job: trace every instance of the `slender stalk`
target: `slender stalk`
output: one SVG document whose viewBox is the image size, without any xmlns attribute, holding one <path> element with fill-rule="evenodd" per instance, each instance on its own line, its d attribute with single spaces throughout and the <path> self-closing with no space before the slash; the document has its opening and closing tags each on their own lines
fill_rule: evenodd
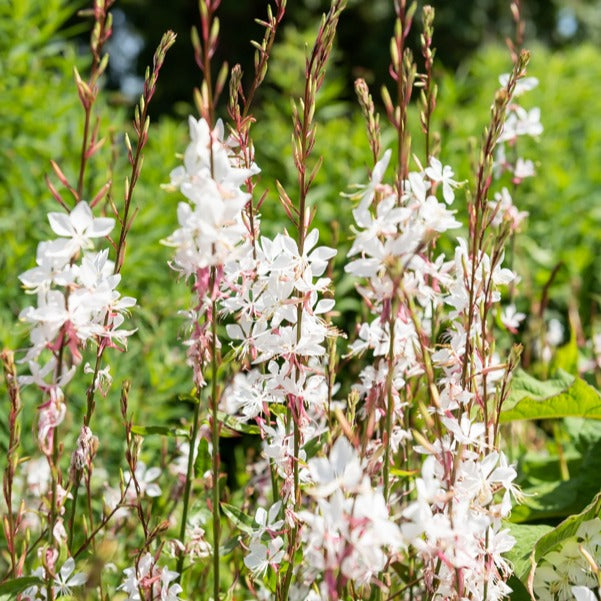
<svg viewBox="0 0 601 601">
<path fill-rule="evenodd" d="M 219 436 L 218 403 L 217 376 L 217 310 L 215 297 L 213 299 L 211 308 L 212 317 L 211 329 L 213 350 L 211 358 L 211 423 L 212 445 L 212 471 L 213 477 L 212 500 L 213 535 L 213 564 L 214 578 L 213 597 L 215 601 L 219 601 L 220 577 L 220 532 L 221 528 L 219 507 L 220 499 L 220 483 L 219 479 L 220 473 Z M 215 271 L 213 267 L 213 281 L 215 278 Z"/>
<path fill-rule="evenodd" d="M 197 392 L 197 397 L 194 412 L 192 428 L 190 439 L 190 445 L 187 466 L 186 479 L 183 500 L 183 506 L 179 538 L 180 542 L 185 543 L 186 527 L 189 505 L 194 466 L 196 442 L 199 428 L 200 416 L 201 394 L 200 387 Z M 183 569 L 185 558 L 183 552 L 178 559 L 176 571 L 181 575 Z"/>
<path fill-rule="evenodd" d="M 123 262 L 127 235 L 131 227 L 130 208 L 133 196 L 133 192 L 141 172 L 143 157 L 142 152 L 147 142 L 150 122 L 148 112 L 150 102 L 155 92 L 158 76 L 168 50 L 175 41 L 175 34 L 169 30 L 163 36 L 153 58 L 153 72 L 148 72 L 144 84 L 144 92 L 136 108 L 134 126 L 137 136 L 135 154 L 127 136 L 128 157 L 131 167 L 131 174 L 130 179 L 126 179 L 123 214 L 119 216 L 116 207 L 115 211 L 121 225 L 116 251 L 116 258 L 114 266 L 114 274 L 120 273 Z M 106 346 L 106 340 L 101 340 L 97 348 L 95 365 L 90 384 L 86 392 L 86 412 L 83 420 L 84 426 L 89 426 L 95 409 L 95 402 L 96 384 Z M 72 486 L 73 496 L 69 520 L 70 530 L 68 540 L 69 549 L 72 545 L 78 498 L 78 491 L 83 471 L 77 470 Z M 89 112 L 86 108 L 86 128 L 89 124 Z M 108 313 L 103 324 L 106 328 L 109 318 Z"/>
<path fill-rule="evenodd" d="M 16 533 L 17 534 L 19 518 L 15 521 L 12 508 L 13 502 L 13 481 L 19 461 L 18 452 L 20 444 L 21 421 L 19 416 L 22 408 L 13 352 L 5 350 L 0 354 L 0 359 L 3 365 L 7 390 L 10 402 L 9 421 L 9 442 L 7 450 L 7 461 L 3 476 L 3 494 L 7 509 L 6 517 L 3 521 L 4 532 L 10 557 L 11 573 L 13 578 L 17 577 Z"/>
<path fill-rule="evenodd" d="M 80 167 L 77 188 L 77 194 L 80 200 L 82 198 L 85 172 L 87 161 L 88 142 L 91 110 L 91 106 L 86 106 L 85 111 L 84 128 L 82 140 L 81 154 Z"/>
<path fill-rule="evenodd" d="M 476 275 L 485 232 L 484 222 L 484 215 L 488 191 L 491 183 L 491 176 L 494 149 L 502 132 L 506 113 L 506 108 L 512 96 L 519 78 L 523 76 L 529 57 L 528 52 L 522 51 L 514 67 L 506 87 L 497 92 L 493 106 L 490 126 L 486 135 L 477 172 L 477 181 L 474 202 L 469 205 L 470 252 L 471 268 L 469 276 L 469 295 L 468 310 L 465 328 L 467 334 L 461 381 L 463 387 L 472 390 L 472 378 L 469 368 L 469 364 L 473 353 L 472 342 L 470 332 L 475 315 Z"/>
<path fill-rule="evenodd" d="M 298 110 L 298 105 L 293 104 L 293 157 L 298 176 L 299 199 L 298 208 L 292 207 L 296 216 L 298 255 L 303 256 L 307 228 L 311 218 L 307 205 L 307 194 L 320 165 L 320 161 L 308 172 L 308 162 L 315 143 L 315 125 L 314 120 L 316 97 L 325 77 L 325 69 L 332 47 L 339 18 L 346 5 L 345 0 L 332 0 L 329 12 L 322 20 L 311 54 L 306 60 L 305 71 L 306 82 L 303 97 L 300 102 L 302 113 Z M 298 462 L 301 445 L 301 434 L 299 422 L 301 417 L 303 399 L 291 395 L 292 406 L 289 412 L 293 421 L 293 476 L 294 498 L 293 509 L 295 513 L 299 511 L 301 502 L 299 468 Z M 287 601 L 294 568 L 294 555 L 298 545 L 299 525 L 295 524 L 289 534 L 288 541 L 288 557 L 289 563 L 279 597 L 280 601 Z M 296 339 L 299 343 L 302 336 L 302 300 L 299 294 L 297 310 Z M 300 366 L 304 358 L 298 357 L 299 364 L 295 367 L 297 377 L 300 376 Z"/>
</svg>

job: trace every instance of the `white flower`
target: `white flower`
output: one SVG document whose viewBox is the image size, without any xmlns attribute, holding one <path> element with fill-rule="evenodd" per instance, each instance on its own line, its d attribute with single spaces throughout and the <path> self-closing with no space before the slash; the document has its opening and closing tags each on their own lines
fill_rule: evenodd
<svg viewBox="0 0 601 601">
<path fill-rule="evenodd" d="M 70 258 L 82 249 L 92 248 L 91 238 L 96 238 L 108 235 L 114 226 L 114 218 L 94 218 L 91 209 L 86 201 L 80 201 L 69 214 L 53 212 L 49 213 L 48 218 L 52 229 L 59 237 L 68 238 L 61 243 L 54 243 L 58 246 L 52 250 L 54 256 Z"/>
<path fill-rule="evenodd" d="M 533 89 L 538 86 L 539 80 L 535 77 L 526 77 L 519 79 L 516 83 L 514 92 L 513 97 L 517 97 L 524 93 Z M 506 87 L 509 81 L 510 77 L 510 73 L 506 73 L 499 76 L 499 82 L 501 86 Z"/>
<path fill-rule="evenodd" d="M 316 486 L 312 491 L 315 496 L 324 497 L 328 496 L 338 489 L 342 489 L 351 492 L 357 491 L 364 478 L 364 473 L 358 456 L 355 450 L 346 438 L 340 436 L 334 444 L 327 458 L 317 457 L 310 460 L 308 466 L 311 479 Z"/>
<path fill-rule="evenodd" d="M 252 535 L 259 538 L 265 533 L 274 533 L 283 527 L 284 521 L 278 517 L 282 507 L 282 501 L 278 501 L 271 506 L 268 512 L 262 507 L 257 508 L 254 520 L 260 526 Z"/>
<path fill-rule="evenodd" d="M 256 579 L 266 574 L 269 565 L 277 566 L 282 560 L 284 556 L 284 543 L 283 538 L 279 536 L 269 541 L 267 546 L 258 539 L 252 539 L 249 548 L 249 552 L 244 559 L 244 563 Z"/>
<path fill-rule="evenodd" d="M 127 601 L 141 601 L 140 592 L 148 593 L 150 597 L 144 596 L 142 599 L 150 598 L 162 601 L 180 601 L 179 595 L 182 591 L 181 585 L 172 582 L 178 578 L 178 573 L 159 566 L 155 563 L 154 559 L 150 553 L 147 553 L 137 561 L 135 566 L 124 570 L 125 579 L 117 589 L 123 591 L 128 594 Z"/>
<path fill-rule="evenodd" d="M 135 474 L 140 490 L 140 495 L 146 495 L 150 497 L 157 497 L 161 495 L 161 490 L 158 484 L 154 482 L 161 474 L 161 469 L 157 467 L 154 467 L 147 469 L 146 464 L 142 461 L 138 461 L 135 470 Z M 130 482 L 127 491 L 129 495 L 134 494 L 134 487 L 133 482 Z M 129 481 L 131 477 L 130 471 L 123 472 L 125 482 Z"/>
<path fill-rule="evenodd" d="M 539 136 L 543 131 L 543 127 L 540 121 L 540 109 L 536 107 L 528 111 L 519 106 L 514 106 L 512 111 L 508 116 L 504 124 L 503 130 L 498 142 L 511 141 L 522 135 L 526 135 L 534 137 Z"/>
<path fill-rule="evenodd" d="M 67 596 L 72 594 L 71 592 L 71 588 L 81 586 L 87 581 L 87 575 L 80 573 L 73 574 L 75 567 L 74 559 L 70 557 L 65 562 L 58 573 L 55 575 L 53 588 L 55 594 Z"/>
<path fill-rule="evenodd" d="M 391 157 L 392 152 L 391 149 L 387 149 L 381 159 L 376 164 L 371 174 L 370 182 L 364 191 L 361 197 L 360 204 L 356 210 L 359 214 L 367 211 L 373 200 L 376 191 L 381 184 L 385 172 Z"/>
<path fill-rule="evenodd" d="M 501 321 L 506 328 L 512 333 L 516 333 L 519 327 L 521 322 L 526 318 L 526 314 L 518 312 L 514 304 L 509 304 L 503 311 L 501 315 Z"/>
<path fill-rule="evenodd" d="M 442 183 L 443 189 L 443 198 L 447 204 L 451 204 L 454 199 L 454 195 L 453 188 L 459 187 L 459 183 L 453 179 L 452 180 L 454 173 L 451 167 L 447 165 L 443 166 L 441 162 L 434 157 L 430 157 L 430 166 L 425 169 L 425 173 L 433 182 Z"/>
</svg>

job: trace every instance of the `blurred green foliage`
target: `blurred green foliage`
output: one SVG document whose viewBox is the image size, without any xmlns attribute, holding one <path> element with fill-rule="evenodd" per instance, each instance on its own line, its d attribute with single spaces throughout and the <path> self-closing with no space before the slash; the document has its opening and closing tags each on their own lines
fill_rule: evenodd
<svg viewBox="0 0 601 601">
<path fill-rule="evenodd" d="M 11 0 L 0 4 L 0 188 L 0 238 L 2 242 L 0 253 L 0 269 L 3 274 L 3 285 L 0 291 L 2 345 L 6 345 L 16 339 L 10 337 L 14 313 L 19 305 L 19 284 L 15 277 L 33 257 L 31 249 L 41 237 L 40 226 L 45 219 L 44 208 L 50 208 L 43 174 L 48 171 L 50 158 L 61 161 L 78 139 L 78 119 L 74 118 L 79 102 L 71 84 L 72 70 L 77 61 L 75 48 L 56 34 L 74 10 L 67 0 L 50 0 L 44 3 L 37 0 Z"/>
</svg>

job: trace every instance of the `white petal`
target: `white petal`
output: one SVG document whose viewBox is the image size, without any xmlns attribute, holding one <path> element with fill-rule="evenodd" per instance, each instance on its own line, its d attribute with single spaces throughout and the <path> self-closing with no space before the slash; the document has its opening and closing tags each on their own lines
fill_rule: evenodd
<svg viewBox="0 0 601 601">
<path fill-rule="evenodd" d="M 110 218 L 96 218 L 88 228 L 86 232 L 89 237 L 100 237 L 108 235 L 112 230 L 115 223 L 114 219 Z"/>
<path fill-rule="evenodd" d="M 151 482 L 156 479 L 161 475 L 161 469 L 157 467 L 153 467 L 149 469 L 145 473 L 144 477 L 144 481 L 147 482 Z"/>
<path fill-rule="evenodd" d="M 588 588 L 584 586 L 572 586 L 572 592 L 576 600 L 577 601 L 597 601 L 597 598 L 593 591 Z"/>
<path fill-rule="evenodd" d="M 319 314 L 326 313 L 334 307 L 335 303 L 334 299 L 321 299 L 317 304 L 314 310 L 314 314 Z"/>
<path fill-rule="evenodd" d="M 76 574 L 69 580 L 68 584 L 70 587 L 81 586 L 86 583 L 87 579 L 87 575 L 81 572 Z"/>
<path fill-rule="evenodd" d="M 48 218 L 50 225 L 52 229 L 57 235 L 67 237 L 71 237 L 74 233 L 72 225 L 68 215 L 62 213 L 52 212 L 48 214 Z"/>
<path fill-rule="evenodd" d="M 306 236 L 304 245 L 305 253 L 307 253 L 314 247 L 317 242 L 319 237 L 319 233 L 317 228 L 313 228 L 310 233 Z"/>
<path fill-rule="evenodd" d="M 67 580 L 70 574 L 73 572 L 75 565 L 74 559 L 70 556 L 65 562 L 61 568 L 59 574 L 63 582 Z"/>
<path fill-rule="evenodd" d="M 76 232 L 82 233 L 89 227 L 93 220 L 93 215 L 91 210 L 86 201 L 80 201 L 72 211 L 69 216 L 72 225 Z"/>
<path fill-rule="evenodd" d="M 146 495 L 150 497 L 157 497 L 161 495 L 161 490 L 160 488 L 157 484 L 153 483 L 149 485 L 148 485 L 145 490 Z"/>
</svg>

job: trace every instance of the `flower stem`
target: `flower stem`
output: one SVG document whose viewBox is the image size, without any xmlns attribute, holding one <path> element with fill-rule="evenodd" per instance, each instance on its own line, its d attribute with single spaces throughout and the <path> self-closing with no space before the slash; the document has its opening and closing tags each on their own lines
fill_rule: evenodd
<svg viewBox="0 0 601 601">
<path fill-rule="evenodd" d="M 220 498 L 220 484 L 219 480 L 220 472 L 219 437 L 217 376 L 217 311 L 215 295 L 214 293 L 211 308 L 212 315 L 211 328 L 212 339 L 211 374 L 211 417 L 212 451 L 212 471 L 213 479 L 212 496 L 213 542 L 214 601 L 219 601 L 220 567 L 220 555 L 219 551 L 220 541 L 220 512 L 219 508 Z M 212 268 L 212 276 L 213 284 L 210 289 L 214 292 L 215 268 Z"/>
<path fill-rule="evenodd" d="M 186 527 L 193 474 L 196 444 L 199 426 L 201 395 L 200 389 L 198 389 L 198 395 L 194 410 L 192 430 L 190 438 L 190 446 L 188 458 L 186 478 L 183 501 L 183 507 L 179 538 L 180 542 L 185 546 L 185 539 Z M 184 566 L 185 556 L 182 552 L 178 559 L 176 572 L 181 575 Z"/>
</svg>

